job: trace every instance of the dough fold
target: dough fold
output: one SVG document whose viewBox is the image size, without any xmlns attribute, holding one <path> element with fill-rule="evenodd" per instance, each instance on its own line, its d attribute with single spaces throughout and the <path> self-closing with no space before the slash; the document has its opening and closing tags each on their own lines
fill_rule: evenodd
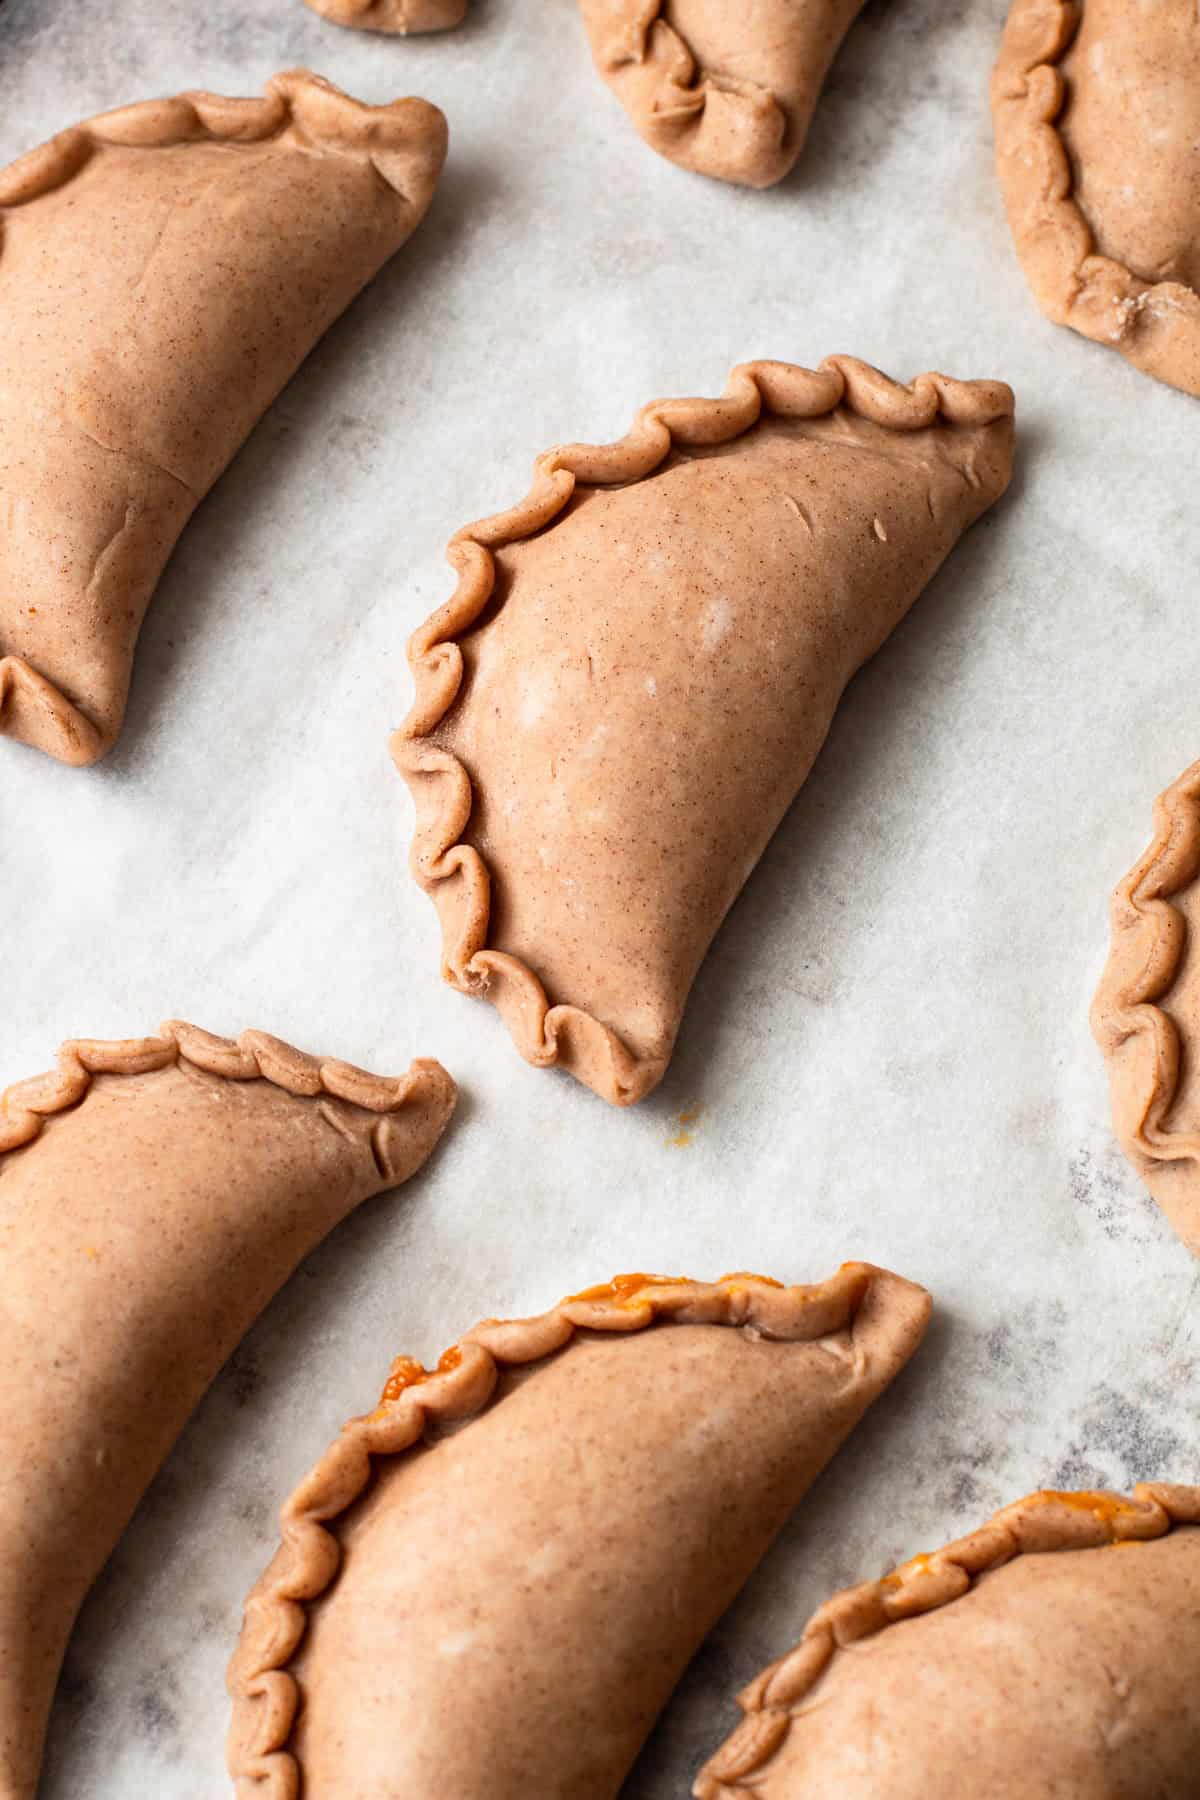
<svg viewBox="0 0 1200 1800">
<path fill-rule="evenodd" d="M 580 0 L 597 71 L 621 101 L 643 139 L 663 156 L 688 170 L 759 189 L 781 181 L 799 158 L 829 66 L 864 0 L 681 0 Z"/>
</svg>

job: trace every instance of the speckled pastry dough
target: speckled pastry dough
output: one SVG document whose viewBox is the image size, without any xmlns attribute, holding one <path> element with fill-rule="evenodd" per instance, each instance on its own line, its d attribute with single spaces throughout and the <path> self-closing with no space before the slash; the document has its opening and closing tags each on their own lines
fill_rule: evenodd
<svg viewBox="0 0 1200 1800">
<path fill-rule="evenodd" d="M 965 529 L 1003 492 L 1011 473 L 1013 395 L 1005 385 L 926 375 L 904 388 L 860 361 L 834 356 L 816 372 L 773 361 L 735 368 L 723 399 L 654 401 L 617 445 L 563 447 L 539 457 L 529 495 L 509 511 L 462 529 L 448 547 L 459 586 L 409 644 L 417 697 L 392 749 L 417 804 L 412 869 L 441 914 L 445 979 L 499 1007 L 523 1056 L 538 1065 L 560 1063 L 606 1099 L 622 1105 L 643 1097 L 665 1072 L 690 986 L 713 935 L 814 762 L 845 684 L 899 622 Z"/>
<path fill-rule="evenodd" d="M 1200 14 L 1194 0 L 1014 0 L 992 84 L 998 168 L 1017 251 L 1040 308 L 1051 318 L 1119 351 L 1140 369 L 1192 394 L 1200 395 Z"/>
<path fill-rule="evenodd" d="M 384 107 L 364 107 L 313 75 L 295 70 L 272 79 L 261 99 L 228 99 L 199 92 L 127 107 L 61 133 L 0 173 L 0 731 L 75 765 L 93 763 L 111 748 L 121 725 L 137 634 L 161 571 L 192 511 L 319 337 L 408 236 L 426 210 L 445 155 L 446 123 L 437 109 L 415 98 Z"/>
<path fill-rule="evenodd" d="M 1200 1654 L 1200 1487 L 1140 1484 L 1132 1501 L 1106 1493 L 1037 1493 L 1007 1508 L 971 1535 L 932 1555 L 920 1556 L 885 1578 L 843 1592 L 817 1610 L 796 1648 L 754 1680 L 739 1698 L 746 1720 L 699 1775 L 692 1792 L 699 1800 L 1030 1800 L 1194 1800 L 1200 1759 L 1200 1707 L 1195 1703 Z"/>
<path fill-rule="evenodd" d="M 1125 1151 L 1185 1244 L 1200 1256 L 1200 764 L 1196 762 L 1154 802 L 1154 840 L 1112 896 L 1112 948 L 1092 1006 L 1092 1030 L 1107 1060 L 1115 1129 Z"/>
<path fill-rule="evenodd" d="M 789 172 L 800 154 L 830 63 L 864 0 L 580 0 L 597 70 L 621 101 L 643 139 L 667 159 L 696 172 L 760 189 L 777 182 Z"/>
<path fill-rule="evenodd" d="M 4 1800 L 32 1800 L 46 1721 L 64 1649 L 80 1604 L 192 1408 L 261 1309 L 308 1251 L 362 1200 L 403 1181 L 427 1159 L 454 1108 L 455 1084 L 435 1061 L 418 1061 L 400 1079 L 386 1080 L 338 1062 L 319 1062 L 262 1033 L 246 1032 L 234 1043 L 174 1022 L 153 1039 L 65 1044 L 55 1072 L 10 1088 L 0 1101 L 0 1537 L 0 1791 Z"/>
<path fill-rule="evenodd" d="M 401 35 L 440 31 L 458 26 L 466 16 L 467 0 L 305 0 L 312 9 L 331 21 L 341 26 Z"/>
<path fill-rule="evenodd" d="M 870 1265 L 849 1264 L 825 1284 L 786 1288 L 753 1275 L 730 1275 L 713 1284 L 635 1274 L 573 1297 L 538 1318 L 477 1325 L 431 1372 L 400 1358 L 375 1412 L 351 1422 L 282 1510 L 283 1546 L 251 1596 L 229 1683 L 235 1706 L 229 1760 L 240 1800 L 533 1800 L 612 1800 L 694 1648 L 733 1597 L 815 1475 L 921 1342 L 930 1309 L 925 1291 Z"/>
</svg>

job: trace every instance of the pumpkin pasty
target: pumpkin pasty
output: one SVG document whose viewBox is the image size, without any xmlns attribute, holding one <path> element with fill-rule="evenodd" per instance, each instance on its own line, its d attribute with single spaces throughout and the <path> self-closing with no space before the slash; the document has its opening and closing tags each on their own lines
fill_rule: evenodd
<svg viewBox="0 0 1200 1800">
<path fill-rule="evenodd" d="M 816 1612 L 795 1650 L 761 1674 L 740 1696 L 745 1721 L 703 1770 L 692 1791 L 700 1800 L 979 1800 L 1194 1800 L 1200 1757 L 1200 1709 L 1195 1705 L 1200 1656 L 1200 1488 L 1143 1483 L 1131 1501 L 1106 1493 L 1039 1493 L 1011 1505 L 970 1536 L 833 1598 Z"/>
<path fill-rule="evenodd" d="M 159 575 L 191 513 L 319 337 L 410 234 L 428 206 L 446 151 L 446 123 L 437 108 L 414 98 L 383 107 L 362 106 L 316 76 L 295 70 L 271 80 L 262 99 L 231 99 L 200 93 L 130 106 L 61 133 L 0 173 L 0 730 L 71 764 L 90 764 L 110 750 L 122 722 L 137 634 Z"/>
<path fill-rule="evenodd" d="M 309 6 L 328 20 L 342 26 L 400 35 L 439 31 L 459 26 L 466 15 L 467 0 L 305 0 Z"/>
<path fill-rule="evenodd" d="M 539 1066 L 559 1062 L 605 1098 L 621 1105 L 642 1098 L 664 1074 L 690 986 L 713 935 L 813 764 L 846 682 L 895 627 L 965 529 L 1001 494 L 1010 478 L 1014 403 L 1006 385 L 926 375 L 904 388 L 858 360 L 835 356 L 815 371 L 764 361 L 734 369 L 723 400 L 662 400 L 643 408 L 627 438 L 611 446 L 569 445 L 541 456 L 528 497 L 509 511 L 460 530 L 447 551 L 459 577 L 456 593 L 410 640 L 416 701 L 392 748 L 417 804 L 412 868 L 441 914 L 445 979 L 498 1005 L 523 1056 Z"/>
<path fill-rule="evenodd" d="M 319 1062 L 260 1032 L 246 1032 L 234 1043 L 175 1022 L 148 1040 L 66 1043 L 56 1072 L 9 1088 L 0 1105 L 0 1510 L 0 1788 L 5 1800 L 25 1800 L 35 1792 L 45 1725 L 64 1649 L 80 1604 L 191 1410 L 261 1309 L 311 1248 L 362 1200 L 403 1181 L 427 1159 L 455 1106 L 455 1084 L 435 1061 L 418 1061 L 399 1079 L 385 1080 L 338 1062 Z"/>
<path fill-rule="evenodd" d="M 709 1284 L 636 1274 L 575 1296 L 538 1318 L 478 1325 L 431 1372 L 400 1358 L 375 1412 L 351 1422 L 282 1510 L 283 1546 L 250 1598 L 229 1681 L 235 1706 L 229 1760 L 241 1800 L 405 1800 L 434 1795 L 470 1800 L 611 1800 L 696 1645 L 734 1596 L 816 1474 L 920 1344 L 930 1309 L 925 1290 L 865 1264 L 849 1264 L 822 1285 L 790 1288 L 747 1274 Z"/>
<path fill-rule="evenodd" d="M 783 179 L 799 158 L 829 66 L 864 0 L 672 0 L 580 0 L 596 68 L 621 101 L 643 139 L 664 157 L 695 172 L 760 189 Z"/>
<path fill-rule="evenodd" d="M 998 170 L 1017 251 L 1038 304 L 1051 319 L 1118 350 L 1140 369 L 1192 394 L 1200 395 L 1200 15 L 1194 0 L 1155 0 L 1153 5 L 1130 5 L 1128 0 L 1014 0 L 992 84 Z"/>
<path fill-rule="evenodd" d="M 1092 1030 L 1107 1060 L 1115 1130 L 1128 1157 L 1189 1249 L 1200 1255 L 1200 885 L 1200 761 L 1184 772 L 1154 803 L 1154 841 L 1112 896 L 1112 948 L 1091 1009 Z"/>
</svg>

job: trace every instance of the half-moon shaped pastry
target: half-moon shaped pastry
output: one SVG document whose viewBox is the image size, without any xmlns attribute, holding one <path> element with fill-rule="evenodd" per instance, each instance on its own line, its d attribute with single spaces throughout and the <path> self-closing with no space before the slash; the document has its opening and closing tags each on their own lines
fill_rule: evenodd
<svg viewBox="0 0 1200 1800">
<path fill-rule="evenodd" d="M 529 495 L 510 510 L 459 531 L 447 552 L 459 578 L 455 594 L 410 640 L 416 698 L 392 750 L 417 805 L 411 867 L 441 915 L 445 980 L 498 1006 L 522 1055 L 539 1066 L 560 1063 L 606 1099 L 624 1105 L 650 1092 L 665 1071 L 691 984 L 712 937 L 812 766 L 847 681 L 899 622 L 965 529 L 1003 492 L 1011 473 L 1013 396 L 1005 385 L 925 375 L 906 388 L 851 357 L 830 357 L 817 372 L 773 361 L 735 368 L 722 399 L 659 400 L 642 409 L 627 437 L 612 446 L 569 445 L 539 457 Z"/>
<path fill-rule="evenodd" d="M 0 173 L 0 731 L 77 765 L 93 763 L 110 749 L 120 729 L 138 631 L 159 576 L 189 516 L 320 336 L 409 235 L 428 206 L 446 152 L 446 123 L 437 108 L 413 98 L 382 107 L 362 106 L 316 76 L 295 70 L 272 79 L 261 99 L 229 99 L 198 92 L 126 107 L 61 133 Z"/>
<path fill-rule="evenodd" d="M 920 1343 L 930 1310 L 925 1291 L 869 1265 L 849 1264 L 823 1285 L 790 1288 L 747 1274 L 709 1284 L 636 1274 L 573 1297 L 536 1319 L 479 1324 L 429 1372 L 405 1358 L 396 1363 L 377 1410 L 351 1422 L 282 1509 L 282 1547 L 249 1599 L 241 1642 L 229 1673 L 234 1712 L 228 1757 L 240 1800 L 416 1800 L 612 1800 L 683 1667 L 822 1467 Z"/>
<path fill-rule="evenodd" d="M 466 16 L 467 0 L 306 0 L 306 4 L 327 19 L 341 26 L 401 35 L 439 31 L 456 27 Z"/>
<path fill-rule="evenodd" d="M 57 1071 L 10 1088 L 0 1102 L 0 1539 L 0 1790 L 5 1800 L 29 1800 L 36 1788 L 46 1720 L 67 1640 L 80 1604 L 195 1404 L 262 1308 L 311 1248 L 362 1200 L 403 1181 L 426 1160 L 454 1109 L 455 1085 L 436 1061 L 416 1061 L 405 1076 L 388 1081 L 335 1061 L 319 1062 L 260 1032 L 244 1032 L 236 1043 L 172 1022 L 155 1039 L 64 1044 Z"/>
<path fill-rule="evenodd" d="M 580 0 L 597 70 L 621 101 L 643 139 L 667 159 L 695 172 L 760 189 L 781 180 L 800 155 L 829 66 L 864 0 L 608 0 Z"/>
<path fill-rule="evenodd" d="M 1156 0 L 1153 5 L 1130 5 L 1127 0 L 1014 0 L 991 86 L 998 171 L 1017 252 L 1037 302 L 1049 318 L 1119 351 L 1139 369 L 1190 393 L 1200 396 L 1200 132 L 1196 99 L 1200 89 L 1200 15 L 1193 0 Z"/>
<path fill-rule="evenodd" d="M 1107 1062 L 1115 1130 L 1127 1155 L 1187 1247 L 1200 1255 L 1200 851 L 1200 765 L 1197 761 L 1154 802 L 1154 841 L 1113 894 L 1111 951 L 1092 1006 L 1092 1029 Z"/>
<path fill-rule="evenodd" d="M 1194 1800 L 1200 1757 L 1200 1488 L 1142 1483 L 1131 1501 L 1109 1493 L 1037 1493 L 1008 1507 L 968 1537 L 831 1599 L 815 1613 L 795 1650 L 758 1676 L 739 1698 L 746 1719 L 696 1779 L 695 1800 L 964 1800 Z"/>
</svg>

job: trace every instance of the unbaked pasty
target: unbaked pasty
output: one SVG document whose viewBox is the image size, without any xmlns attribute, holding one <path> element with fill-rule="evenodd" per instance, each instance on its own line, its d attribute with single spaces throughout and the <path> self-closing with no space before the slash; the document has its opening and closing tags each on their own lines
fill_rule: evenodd
<svg viewBox="0 0 1200 1800">
<path fill-rule="evenodd" d="M 272 79 L 261 99 L 229 99 L 199 92 L 127 107 L 61 133 L 0 172 L 0 728 L 70 764 L 91 764 L 110 749 L 120 729 L 138 631 L 159 575 L 191 513 L 319 337 L 408 236 L 428 206 L 446 151 L 446 123 L 437 108 L 414 98 L 383 107 L 362 106 L 316 76 L 297 70 Z"/>
<path fill-rule="evenodd" d="M 1039 305 L 1050 318 L 1118 350 L 1140 369 L 1192 394 L 1200 393 L 1200 17 L 1195 0 L 1155 0 L 1149 5 L 1122 0 L 1014 0 L 992 84 L 998 170 L 1018 254 Z"/>
<path fill-rule="evenodd" d="M 671 161 L 699 173 L 758 188 L 774 184 L 789 172 L 800 155 L 828 68 L 864 0 L 580 0 L 597 70 L 622 102 L 644 141 Z"/>
<path fill-rule="evenodd" d="M 229 1760 L 240 1800 L 433 1800 L 612 1800 L 691 1653 L 733 1597 L 815 1475 L 919 1345 L 930 1310 L 925 1290 L 865 1264 L 849 1264 L 823 1285 L 790 1288 L 747 1274 L 709 1284 L 635 1274 L 575 1296 L 538 1318 L 478 1325 L 431 1372 L 400 1358 L 375 1412 L 351 1422 L 282 1510 L 283 1545 L 248 1601 L 244 1632 L 229 1675 L 234 1707 Z"/>
<path fill-rule="evenodd" d="M 847 680 L 893 630 L 965 529 L 1005 490 L 1011 470 L 1013 397 L 1006 385 L 924 375 L 905 388 L 851 357 L 830 357 L 817 372 L 773 361 L 735 368 L 723 399 L 660 400 L 644 408 L 619 444 L 557 448 L 538 459 L 530 494 L 510 510 L 459 531 L 447 553 L 460 578 L 454 595 L 410 640 L 416 701 L 392 748 L 417 804 L 412 869 L 441 914 L 444 977 L 462 991 L 486 995 L 501 1011 L 523 1056 L 538 1065 L 558 1063 L 619 1105 L 642 1098 L 663 1076 L 693 979 L 714 933 L 813 764 Z"/>
<path fill-rule="evenodd" d="M 467 0 L 305 0 L 312 9 L 338 25 L 400 35 L 438 31 L 457 27 L 466 16 Z"/>
<path fill-rule="evenodd" d="M 260 1032 L 246 1032 L 234 1043 L 175 1022 L 148 1040 L 66 1043 L 56 1072 L 10 1088 L 0 1102 L 0 1536 L 0 1788 L 4 1800 L 27 1800 L 35 1792 L 45 1724 L 65 1645 L 80 1603 L 192 1408 L 261 1309 L 311 1248 L 362 1200 L 403 1181 L 426 1160 L 454 1109 L 455 1085 L 436 1061 L 416 1061 L 405 1076 L 389 1081 L 338 1062 L 319 1062 Z"/>
<path fill-rule="evenodd" d="M 1196 762 L 1154 802 L 1154 841 L 1112 896 L 1112 948 L 1092 1006 L 1092 1028 L 1107 1061 L 1115 1129 L 1126 1153 L 1186 1245 L 1200 1255 L 1200 964 L 1196 959 L 1200 916 L 1200 762 Z"/>
<path fill-rule="evenodd" d="M 1107 1493 L 1038 1493 L 1007 1507 L 976 1532 L 883 1578 L 843 1592 L 816 1611 L 796 1649 L 762 1673 L 739 1697 L 746 1720 L 700 1774 L 692 1792 L 700 1800 L 1043 1800 L 1195 1800 L 1200 1757 L 1200 1488 L 1143 1483 L 1130 1501 Z"/>
</svg>

